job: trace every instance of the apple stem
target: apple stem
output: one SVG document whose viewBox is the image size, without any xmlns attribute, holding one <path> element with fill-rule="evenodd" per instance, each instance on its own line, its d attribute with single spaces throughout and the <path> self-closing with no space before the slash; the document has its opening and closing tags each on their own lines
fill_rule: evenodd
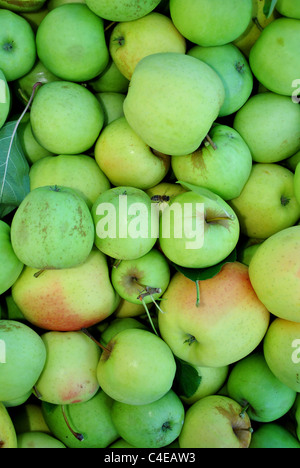
<svg viewBox="0 0 300 468">
<path fill-rule="evenodd" d="M 75 438 L 80 441 L 80 442 L 84 440 L 84 438 L 83 434 L 76 432 L 72 429 L 68 420 L 65 412 L 65 408 L 63 404 L 61 407 L 63 416 L 66 424 L 68 428 Z"/>
<path fill-rule="evenodd" d="M 243 408 L 242 413 L 241 411 L 240 416 L 243 420 L 244 418 L 246 413 L 250 406 L 250 405 L 248 402 Z"/>
<path fill-rule="evenodd" d="M 213 147 L 214 150 L 217 150 L 217 147 L 213 141 L 210 137 L 208 133 L 205 138 L 209 144 Z"/>
<path fill-rule="evenodd" d="M 196 303 L 196 307 L 199 307 L 200 305 L 200 293 L 199 280 L 197 280 L 195 281 L 196 287 L 197 296 Z"/>
<path fill-rule="evenodd" d="M 37 272 L 33 274 L 35 275 L 32 275 L 36 278 L 38 278 L 45 270 L 46 269 L 42 269 Z"/>
<path fill-rule="evenodd" d="M 81 331 L 85 334 L 91 339 L 104 351 L 105 351 L 110 354 L 111 351 L 107 348 L 104 346 L 92 336 L 86 328 L 81 328 Z"/>
<path fill-rule="evenodd" d="M 260 31 L 262 32 L 264 29 L 259 22 L 257 17 L 253 18 L 253 21 Z"/>
<path fill-rule="evenodd" d="M 155 334 L 158 336 L 158 334 L 153 323 L 152 319 L 146 304 L 143 298 L 142 297 L 141 301 L 143 305 L 147 315 L 152 328 Z"/>
<path fill-rule="evenodd" d="M 34 394 L 35 394 L 38 399 L 41 399 L 42 395 L 41 394 L 38 390 L 36 386 L 34 386 L 33 389 Z"/>
</svg>

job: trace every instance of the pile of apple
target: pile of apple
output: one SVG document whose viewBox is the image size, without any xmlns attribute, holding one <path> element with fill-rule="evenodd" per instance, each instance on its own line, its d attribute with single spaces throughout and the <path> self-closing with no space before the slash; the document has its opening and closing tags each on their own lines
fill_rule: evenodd
<svg viewBox="0 0 300 468">
<path fill-rule="evenodd" d="M 215 448 L 300 448 L 300 12 L 300 0 L 76 0 L 0 1 L 0 295 L 0 448 L 127 448 L 178 449 Z"/>
</svg>

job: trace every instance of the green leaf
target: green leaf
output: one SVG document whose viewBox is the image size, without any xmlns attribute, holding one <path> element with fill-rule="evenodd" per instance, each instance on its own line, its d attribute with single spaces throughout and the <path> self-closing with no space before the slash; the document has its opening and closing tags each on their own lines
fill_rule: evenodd
<svg viewBox="0 0 300 468">
<path fill-rule="evenodd" d="M 194 395 L 198 388 L 201 382 L 202 378 L 198 373 L 196 368 L 185 362 L 175 357 L 177 367 L 174 382 L 174 387 L 177 394 L 184 397 L 189 398 Z"/>
<path fill-rule="evenodd" d="M 18 122 L 16 121 L 9 121 L 0 129 L 0 218 L 2 218 L 18 207 L 30 190 L 29 171 L 29 165 L 23 152 L 21 144 L 15 131 L 15 128 Z"/>
<path fill-rule="evenodd" d="M 268 18 L 271 16 L 276 6 L 278 0 L 265 0 L 265 3 L 263 11 L 265 16 Z"/>
</svg>

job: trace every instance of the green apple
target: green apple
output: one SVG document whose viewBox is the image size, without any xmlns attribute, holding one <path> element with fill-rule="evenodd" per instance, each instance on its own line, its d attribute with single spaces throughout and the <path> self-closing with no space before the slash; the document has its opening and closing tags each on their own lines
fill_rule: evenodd
<svg viewBox="0 0 300 468">
<path fill-rule="evenodd" d="M 52 404 L 65 405 L 87 401 L 95 395 L 99 389 L 96 371 L 100 355 L 100 350 L 97 344 L 93 341 L 84 333 L 80 331 L 61 332 L 59 331 L 49 331 L 42 334 L 41 338 L 46 349 L 47 357 L 43 370 L 35 384 L 34 389 L 34 393 L 41 401 L 45 401 Z"/>
<path fill-rule="evenodd" d="M 38 28 L 36 36 L 37 56 L 52 73 L 66 81 L 80 82 L 92 79 L 99 75 L 107 66 L 109 59 L 109 54 L 104 32 L 104 21 L 87 7 L 84 3 L 68 3 L 50 11 L 43 20 Z M 63 31 L 63 40 L 60 32 Z"/>
<path fill-rule="evenodd" d="M 17 448 L 17 437 L 14 425 L 10 416 L 10 415 L 5 407 L 1 401 L 0 404 L 0 448 L 13 448 L 13 449 Z"/>
<path fill-rule="evenodd" d="M 104 122 L 104 114 L 101 105 L 96 97 L 88 89 L 77 83 L 65 81 L 55 81 L 44 84 L 39 90 L 32 103 L 30 114 L 30 120 L 33 133 L 38 142 L 49 151 L 56 154 L 78 154 L 83 153 L 91 148 L 98 137 Z"/>
<path fill-rule="evenodd" d="M 105 347 L 109 342 L 116 334 L 125 329 L 137 328 L 147 330 L 147 326 L 140 321 L 132 317 L 124 317 L 120 318 L 115 318 L 110 322 L 105 330 L 101 334 L 100 341 Z"/>
<path fill-rule="evenodd" d="M 24 155 L 26 158 L 30 166 L 36 161 L 45 157 L 51 156 L 55 155 L 42 146 L 38 142 L 33 134 L 30 119 L 30 112 L 26 112 L 19 125 L 18 124 L 17 132 L 20 143 L 23 150 Z"/>
<path fill-rule="evenodd" d="M 138 317 L 144 314 L 145 313 L 145 309 L 142 303 L 138 304 L 134 304 L 121 298 L 119 303 L 114 313 L 114 316 L 119 319 L 125 318 L 129 318 Z M 149 303 L 148 306 L 148 311 L 151 305 Z"/>
<path fill-rule="evenodd" d="M 25 449 L 23 448 L 38 449 L 53 449 L 66 448 L 66 446 L 61 442 L 54 437 L 52 435 L 37 431 L 33 432 L 27 432 L 17 435 L 17 442 L 18 448 Z"/>
<path fill-rule="evenodd" d="M 300 351 L 299 341 L 300 325 L 299 323 L 279 318 L 275 318 L 270 325 L 264 338 L 263 347 L 264 356 L 268 366 L 273 374 L 285 385 L 298 393 L 300 392 L 299 373 L 299 365 L 300 361 L 299 357 Z"/>
<path fill-rule="evenodd" d="M 300 444 L 299 440 L 284 427 L 280 423 L 276 422 L 262 424 L 257 428 L 253 432 L 249 449 L 283 449 L 300 448 Z"/>
<path fill-rule="evenodd" d="M 240 229 L 238 219 L 231 207 L 219 196 L 208 190 L 202 195 L 203 188 L 200 188 L 201 193 L 197 193 L 196 189 L 176 196 L 164 209 L 160 221 L 160 228 L 159 241 L 161 250 L 169 260 L 180 266 L 188 268 L 206 268 L 214 265 L 222 261 L 233 251 L 237 244 L 239 237 Z"/>
<path fill-rule="evenodd" d="M 159 311 L 158 319 L 159 329 L 162 339 L 169 345 L 175 356 L 192 365 L 203 367 L 220 367 L 227 366 L 243 358 L 253 351 L 261 342 L 269 326 L 270 315 L 267 309 L 258 299 L 250 283 L 247 266 L 237 262 L 231 262 L 225 264 L 219 273 L 209 279 L 199 281 L 200 301 L 197 305 L 196 283 L 179 272 L 174 274 L 166 291 L 162 297 L 161 311 Z"/>
<path fill-rule="evenodd" d="M 250 265 L 251 260 L 258 249 L 260 245 L 263 241 L 262 239 L 247 239 L 245 243 L 244 244 L 240 244 L 238 251 L 237 259 L 242 263 L 243 263 L 248 266 Z"/>
<path fill-rule="evenodd" d="M 197 150 L 191 154 L 180 156 L 173 156 L 171 159 L 171 165 L 174 173 L 178 180 L 190 183 L 201 187 L 205 187 L 213 192 L 225 200 L 230 200 L 240 195 L 250 175 L 252 167 L 252 158 L 250 150 L 248 146 L 236 130 L 225 125 L 213 125 L 209 135 L 215 146 L 214 148 L 208 141 L 203 142 Z"/>
<path fill-rule="evenodd" d="M 0 67 L 5 76 L 7 81 L 10 82 L 18 79 L 29 72 L 34 65 L 37 56 L 36 49 L 35 35 L 29 23 L 18 14 L 7 9 L 0 9 Z"/>
<path fill-rule="evenodd" d="M 276 6 L 276 10 L 282 15 L 288 17 L 298 19 L 300 19 L 300 4 L 299 0 L 277 0 Z"/>
<path fill-rule="evenodd" d="M 146 304 L 152 301 L 160 298 L 168 286 L 170 279 L 170 267 L 164 255 L 158 250 L 154 248 L 149 252 L 140 258 L 133 260 L 123 260 L 113 267 L 111 274 L 111 280 L 113 286 L 122 299 L 138 304 L 142 301 Z"/>
<path fill-rule="evenodd" d="M 21 12 L 19 13 L 22 17 L 26 19 L 26 20 L 31 26 L 35 34 L 41 22 L 49 12 L 48 6 L 47 3 L 49 2 L 45 2 L 44 4 L 39 10 L 31 12 Z"/>
<path fill-rule="evenodd" d="M 111 283 L 106 256 L 97 249 L 93 248 L 86 261 L 77 267 L 43 271 L 40 275 L 38 270 L 26 266 L 21 275 L 12 287 L 12 295 L 15 302 L 27 320 L 32 324 L 42 329 L 62 331 L 72 331 L 90 327 L 102 321 L 111 315 L 115 311 L 116 294 Z"/>
<path fill-rule="evenodd" d="M 19 206 L 13 217 L 11 225 L 11 241 L 14 252 L 22 263 L 33 268 L 48 269 L 70 268 L 81 264 L 86 260 L 92 249 L 94 241 L 94 226 L 91 214 L 87 205 L 83 198 L 71 188 L 60 186 L 43 186 L 30 191 Z"/>
<path fill-rule="evenodd" d="M 294 172 L 295 172 L 297 166 L 300 161 L 300 149 L 297 153 L 283 161 L 283 165 L 284 163 L 286 167 Z"/>
<path fill-rule="evenodd" d="M 156 53 L 165 52 L 186 53 L 186 40 L 178 31 L 169 17 L 158 12 L 153 12 L 136 20 L 118 23 L 114 28 L 110 36 L 109 49 L 111 57 L 123 75 L 129 80 L 131 80 L 133 72 L 138 62 L 144 57 Z"/>
<path fill-rule="evenodd" d="M 298 48 L 300 29 L 300 20 L 294 19 L 284 17 L 277 19 L 269 24 L 264 30 L 252 48 L 249 55 L 250 66 L 255 77 L 269 90 L 280 95 L 292 96 L 295 80 L 298 80 L 300 75 L 300 62 L 298 59 Z"/>
<path fill-rule="evenodd" d="M 251 422 L 247 414 L 242 414 L 242 408 L 234 399 L 219 395 L 210 395 L 194 403 L 186 412 L 184 424 L 179 439 L 179 446 L 181 449 L 202 448 L 249 448 L 251 440 Z"/>
<path fill-rule="evenodd" d="M 24 12 L 37 11 L 42 8 L 43 5 L 45 4 L 46 0 L 31 0 L 30 2 L 27 0 L 0 0 L 0 8 L 18 12 Z"/>
<path fill-rule="evenodd" d="M 97 393 L 91 398 L 85 402 L 66 405 L 55 405 L 46 402 L 42 402 L 42 412 L 49 428 L 54 436 L 69 448 L 105 448 L 119 438 L 119 435 L 113 423 L 111 412 L 113 401 L 103 390 L 99 389 Z M 82 440 L 77 439 L 76 434 L 82 435 Z"/>
<path fill-rule="evenodd" d="M 100 2 L 96 0 L 87 0 L 86 3 L 89 8 L 100 17 L 110 21 L 119 22 L 127 21 L 131 21 L 142 17 L 146 15 L 156 8 L 160 2 L 160 0 L 144 0 L 142 3 L 138 0 L 103 0 Z"/>
<path fill-rule="evenodd" d="M 2 70 L 0 68 L 0 130 L 5 123 L 8 117 L 11 107 L 11 93 L 5 76 Z"/>
<path fill-rule="evenodd" d="M 99 167 L 94 158 L 83 154 L 78 154 L 74 155 L 67 155 L 49 156 L 41 159 L 32 164 L 29 172 L 30 182 L 30 190 L 34 190 L 39 187 L 46 186 L 52 186 L 56 185 L 69 187 L 79 194 L 85 201 L 88 207 L 91 209 L 98 196 L 107 190 L 110 189 L 111 185 L 108 179 Z"/>
<path fill-rule="evenodd" d="M 294 405 L 289 414 L 293 423 L 294 423 L 295 433 L 296 436 L 298 440 L 299 443 L 300 439 L 300 396 L 298 392 Z"/>
<path fill-rule="evenodd" d="M 298 203 L 300 207 L 300 163 L 298 163 L 298 164 L 295 171 L 294 180 L 294 190 L 295 196 L 298 202 Z"/>
<path fill-rule="evenodd" d="M 296 199 L 294 187 L 294 174 L 288 169 L 276 163 L 255 163 L 252 168 L 250 176 L 243 189 L 240 195 L 229 202 L 239 219 L 241 232 L 250 238 L 254 238 L 265 239 L 280 231 L 294 225 L 300 217 L 300 205 Z"/>
<path fill-rule="evenodd" d="M 259 351 L 247 356 L 235 364 L 231 370 L 228 378 L 227 385 L 228 395 L 246 409 L 248 415 L 251 420 L 265 423 L 272 422 L 282 417 L 289 412 L 294 404 L 296 397 L 296 392 L 281 382 L 270 370 L 266 362 L 263 352 Z"/>
<path fill-rule="evenodd" d="M 39 334 L 30 327 L 16 320 L 2 320 L 0 322 L 0 342 L 4 347 L 4 353 L 1 353 L 0 368 L 0 401 L 7 401 L 19 398 L 32 389 L 44 368 L 47 354 L 45 346 Z"/>
<path fill-rule="evenodd" d="M 2 220 L 0 220 L 0 254 L 1 258 L 0 277 L 0 294 L 2 294 L 8 290 L 15 282 L 20 275 L 22 271 L 24 265 L 23 264 L 16 255 L 12 247 L 11 240 L 11 226 Z"/>
<path fill-rule="evenodd" d="M 11 408 L 18 407 L 24 404 L 28 401 L 32 394 L 32 389 L 29 390 L 29 391 L 17 398 L 14 398 L 9 400 L 3 401 L 3 403 L 7 408 Z"/>
<path fill-rule="evenodd" d="M 225 97 L 225 90 L 221 78 L 210 66 L 192 56 L 180 53 L 165 52 L 149 55 L 140 60 L 136 67 L 132 76 L 129 89 L 124 104 L 124 114 L 129 124 L 133 129 L 149 146 L 158 151 L 170 155 L 178 155 L 189 154 L 197 149 L 205 137 L 218 116 Z"/>
<path fill-rule="evenodd" d="M 28 402 L 15 409 L 11 416 L 17 435 L 26 432 L 32 432 L 37 431 L 50 434 L 51 436 L 51 432 L 45 420 L 42 410 L 42 406 L 39 401 L 35 401 Z"/>
<path fill-rule="evenodd" d="M 125 94 L 128 91 L 129 81 L 119 70 L 114 62 L 110 56 L 109 62 L 107 66 L 104 70 L 99 76 L 92 80 L 88 80 L 87 84 L 90 89 L 95 93 L 104 92 L 113 92 Z"/>
<path fill-rule="evenodd" d="M 269 92 L 253 95 L 238 112 L 235 116 L 233 124 L 234 129 L 238 132 L 248 145 L 251 151 L 254 162 L 267 163 L 278 162 L 288 158 L 298 151 L 300 146 L 300 108 L 288 97 Z"/>
<path fill-rule="evenodd" d="M 101 104 L 104 112 L 104 127 L 115 120 L 124 116 L 123 108 L 123 104 L 125 99 L 125 94 L 112 92 L 102 92 L 100 93 L 95 93 L 95 95 Z"/>
<path fill-rule="evenodd" d="M 12 296 L 11 288 L 10 291 L 4 296 L 5 298 L 6 312 L 6 318 L 9 319 L 15 319 L 21 321 L 26 322 L 26 320 L 23 314 L 19 308 L 16 304 Z"/>
<path fill-rule="evenodd" d="M 145 405 L 155 401 L 161 398 L 171 389 L 175 375 L 176 369 L 176 363 L 172 352 L 167 344 L 157 335 L 149 331 L 136 328 L 124 330 L 115 335 L 102 353 L 97 369 L 97 376 L 100 387 L 113 399 L 130 405 Z"/>
<path fill-rule="evenodd" d="M 95 244 L 100 251 L 115 259 L 124 260 L 136 259 L 148 253 L 154 246 L 157 240 L 159 223 L 158 218 L 151 208 L 151 199 L 143 190 L 128 186 L 117 186 L 106 191 L 99 196 L 93 206 L 91 212 L 94 220 L 95 230 Z"/>
<path fill-rule="evenodd" d="M 85 3 L 85 1 L 83 0 L 48 0 L 47 2 L 47 6 L 49 10 L 50 11 L 64 4 L 69 3 Z"/>
<path fill-rule="evenodd" d="M 258 297 L 272 314 L 276 317 L 296 322 L 300 322 L 299 306 L 300 294 L 300 278 L 299 273 L 300 265 L 300 261 L 298 253 L 300 248 L 300 225 L 296 225 L 278 232 L 264 241 L 260 246 L 250 262 L 249 269 L 249 274 L 251 283 Z"/>
<path fill-rule="evenodd" d="M 253 76 L 247 60 L 240 50 L 234 44 L 230 43 L 221 46 L 209 47 L 194 46 L 188 51 L 188 55 L 195 57 L 211 66 L 218 74 L 222 80 L 225 90 L 225 99 L 218 116 L 222 117 L 230 115 L 239 110 L 248 100 L 253 90 Z"/>
<path fill-rule="evenodd" d="M 109 448 L 113 449 L 117 448 L 118 449 L 127 449 L 136 448 L 133 446 L 129 443 L 123 439 L 121 438 L 118 439 L 118 440 L 109 446 Z"/>
<path fill-rule="evenodd" d="M 252 0 L 246 0 L 242 2 L 238 0 L 224 0 L 220 2 L 217 0 L 211 0 L 208 2 L 205 0 L 199 0 L 196 2 L 193 0 L 170 0 L 170 12 L 172 20 L 175 26 L 183 36 L 196 45 L 207 46 L 215 46 L 227 44 L 232 42 L 242 34 L 247 28 L 252 16 Z"/>
<path fill-rule="evenodd" d="M 177 439 L 182 429 L 185 415 L 185 409 L 180 399 L 174 391 L 170 390 L 160 399 L 148 404 L 142 405 L 131 405 L 115 401 L 112 406 L 111 416 L 114 424 L 119 435 L 126 441 L 133 446 L 139 448 L 156 448 L 165 447 Z"/>
</svg>

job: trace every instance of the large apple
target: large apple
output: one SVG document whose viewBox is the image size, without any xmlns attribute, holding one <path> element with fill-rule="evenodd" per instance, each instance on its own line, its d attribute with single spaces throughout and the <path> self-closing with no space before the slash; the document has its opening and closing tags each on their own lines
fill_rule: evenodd
<svg viewBox="0 0 300 468">
<path fill-rule="evenodd" d="M 215 125 L 208 134 L 215 145 L 214 147 L 206 141 L 192 154 L 180 156 L 173 156 L 171 159 L 171 165 L 174 173 L 178 180 L 209 189 L 225 200 L 230 200 L 239 196 L 247 181 L 250 175 L 252 167 L 252 158 L 250 150 L 248 146 L 236 130 L 225 125 Z"/>
<path fill-rule="evenodd" d="M 300 279 L 299 275 L 300 263 L 299 251 L 300 247 L 300 225 L 296 225 L 278 232 L 267 239 L 262 243 L 254 255 L 249 266 L 249 274 L 252 285 L 258 297 L 273 315 L 280 318 L 296 322 L 300 322 L 300 313 L 299 309 L 300 293 Z"/>
<path fill-rule="evenodd" d="M 229 202 L 230 205 L 238 216 L 242 233 L 250 238 L 256 238 L 265 239 L 282 230 L 292 226 L 297 222 L 300 217 L 300 205 L 296 199 L 294 185 L 294 174 L 288 169 L 276 163 L 265 164 L 261 163 L 257 163 L 253 165 L 250 176 L 239 196 Z"/>
<path fill-rule="evenodd" d="M 243 358 L 253 351 L 261 342 L 269 326 L 270 314 L 266 308 L 257 297 L 250 283 L 247 266 L 237 262 L 232 262 L 224 265 L 219 273 L 209 279 L 199 281 L 200 301 L 198 305 L 196 299 L 197 295 L 195 282 L 178 272 L 173 276 L 167 289 L 162 298 L 161 309 L 158 316 L 159 329 L 162 337 L 177 357 L 190 364 L 202 367 L 220 367 L 229 365 Z"/>
<path fill-rule="evenodd" d="M 218 115 L 225 98 L 225 92 L 223 84 L 218 74 L 208 65 L 194 57 L 179 53 L 166 52 L 149 55 L 139 61 L 132 76 L 129 89 L 124 104 L 124 114 L 129 124 L 142 139 L 152 148 L 163 153 L 171 155 L 178 155 L 189 154 L 197 149 L 207 134 Z"/>
<path fill-rule="evenodd" d="M 222 80 L 225 90 L 225 99 L 218 116 L 222 117 L 230 115 L 239 110 L 246 102 L 252 93 L 253 87 L 253 76 L 247 60 L 240 50 L 234 44 L 230 43 L 221 46 L 209 47 L 194 46 L 188 50 L 188 54 L 195 57 L 211 66 L 218 74 Z"/>
<path fill-rule="evenodd" d="M 88 6 L 82 3 L 68 3 L 61 6 L 50 11 L 43 20 L 38 28 L 36 36 L 37 54 L 39 58 L 50 71 L 57 76 L 65 80 L 79 82 L 86 81 L 94 78 L 100 74 L 107 66 L 109 59 L 109 54 L 104 32 L 104 24 L 103 19 L 98 16 L 89 9 Z M 63 31 L 63 40 L 60 32 Z"/>
<path fill-rule="evenodd" d="M 8 290 L 13 285 L 20 275 L 22 271 L 24 265 L 23 264 L 16 255 L 12 247 L 11 240 L 11 227 L 7 223 L 0 219 L 0 256 L 1 260 L 0 273 L 0 294 L 2 294 Z"/>
<path fill-rule="evenodd" d="M 160 2 L 160 0 L 146 0 L 141 3 L 139 0 L 103 0 L 100 2 L 96 0 L 87 0 L 86 3 L 89 8 L 99 16 L 104 19 L 116 22 L 129 21 L 135 20 L 142 17 L 146 15 L 156 8 Z"/>
<path fill-rule="evenodd" d="M 34 32 L 27 21 L 15 12 L 4 9 L 0 9 L 0 68 L 4 73 L 6 80 L 10 82 L 18 79 L 29 72 L 36 60 L 36 45 Z"/>
<path fill-rule="evenodd" d="M 162 52 L 171 52 L 186 53 L 186 40 L 178 31 L 169 17 L 157 12 L 151 12 L 151 13 L 137 20 L 118 23 L 114 28 L 110 37 L 109 47 L 110 55 L 120 71 L 130 81 L 133 73 L 138 62 L 144 57 L 151 54 Z"/>
<path fill-rule="evenodd" d="M 29 431 L 21 434 L 17 434 L 17 440 L 18 448 L 24 449 L 22 448 L 41 449 L 55 449 L 66 448 L 66 446 L 52 435 L 44 433 L 40 431 L 31 432 L 33 431 Z"/>
<path fill-rule="evenodd" d="M 107 92 L 102 92 L 100 93 L 95 93 L 95 95 L 101 104 L 104 112 L 104 127 L 113 121 L 119 118 L 124 116 L 123 105 L 126 95 L 121 93 Z"/>
<path fill-rule="evenodd" d="M 300 73 L 299 48 L 298 48 L 300 29 L 300 20 L 294 19 L 284 17 L 277 19 L 269 24 L 264 30 L 250 51 L 249 61 L 253 73 L 259 82 L 263 84 L 268 90 L 281 95 L 292 96 L 294 89 L 293 85 L 295 80 L 299 79 Z"/>
<path fill-rule="evenodd" d="M 205 0 L 199 0 L 196 2 L 193 0 L 170 0 L 170 13 L 174 24 L 181 34 L 191 42 L 203 46 L 213 46 L 222 45 L 230 43 L 240 36 L 247 28 L 252 16 L 252 0 L 246 0 L 242 2 L 238 0 L 224 0 L 220 2 L 217 0 L 211 0 L 208 2 Z"/>
<path fill-rule="evenodd" d="M 278 162 L 288 158 L 298 151 L 300 147 L 300 106 L 295 105 L 292 100 L 288 97 L 269 92 L 253 95 L 238 112 L 235 116 L 233 125 L 234 129 L 238 132 L 248 145 L 251 151 L 254 162 L 269 163 Z"/>
<path fill-rule="evenodd" d="M 0 130 L 4 123 L 5 123 L 10 111 L 11 107 L 11 93 L 5 76 L 2 70 L 0 68 Z"/>
<path fill-rule="evenodd" d="M 300 4 L 299 0 L 277 0 L 276 6 L 276 10 L 282 15 L 288 17 L 298 19 L 300 19 Z"/>
</svg>

